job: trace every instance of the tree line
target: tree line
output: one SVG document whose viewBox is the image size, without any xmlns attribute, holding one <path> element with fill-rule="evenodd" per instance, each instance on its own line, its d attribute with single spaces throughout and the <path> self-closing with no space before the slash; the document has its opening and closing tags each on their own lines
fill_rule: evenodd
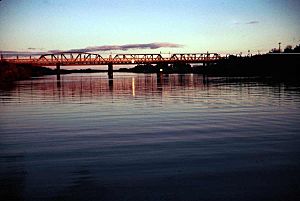
<svg viewBox="0 0 300 201">
<path fill-rule="evenodd" d="M 285 47 L 283 51 L 281 49 L 277 48 L 274 48 L 268 52 L 271 53 L 300 53 L 300 44 L 294 47 L 296 48 L 293 48 L 292 45 L 288 45 Z"/>
</svg>

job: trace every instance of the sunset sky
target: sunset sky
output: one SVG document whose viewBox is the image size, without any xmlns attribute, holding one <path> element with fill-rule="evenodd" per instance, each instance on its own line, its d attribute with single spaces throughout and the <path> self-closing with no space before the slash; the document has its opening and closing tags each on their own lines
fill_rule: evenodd
<svg viewBox="0 0 300 201">
<path fill-rule="evenodd" d="M 175 0 L 171 1 L 163 0 L 91 0 L 81 1 L 75 0 L 71 1 L 61 0 L 0 0 L 0 51 L 31 51 L 44 52 L 54 50 L 71 50 L 84 49 L 98 51 L 141 53 L 148 52 L 179 52 L 200 52 L 237 53 L 249 50 L 255 54 L 258 50 L 264 52 L 278 46 L 278 42 L 282 42 L 282 46 L 300 44 L 300 1 L 296 0 L 196 0 Z"/>
</svg>

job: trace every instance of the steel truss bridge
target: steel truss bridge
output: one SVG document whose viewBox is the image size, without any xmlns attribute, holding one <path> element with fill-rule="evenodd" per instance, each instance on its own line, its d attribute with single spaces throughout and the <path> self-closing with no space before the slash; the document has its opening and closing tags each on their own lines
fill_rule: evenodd
<svg viewBox="0 0 300 201">
<path fill-rule="evenodd" d="M 1 55 L 1 61 L 6 61 L 10 63 L 23 64 L 29 64 L 43 66 L 54 66 L 61 65 L 65 66 L 70 65 L 115 65 L 124 64 L 122 65 L 131 64 L 152 64 L 167 63 L 169 64 L 181 62 L 184 63 L 214 63 L 221 59 L 220 55 L 216 53 L 202 53 L 180 54 L 172 54 L 168 57 L 164 57 L 160 54 L 118 54 L 114 56 L 110 55 L 106 58 L 98 54 L 82 52 L 64 52 L 62 53 L 56 53 L 46 54 L 39 56 L 27 56 L 26 58 L 17 56 L 13 58 L 5 58 Z"/>
<path fill-rule="evenodd" d="M 1 61 L 18 64 L 30 64 L 36 66 L 56 66 L 56 70 L 59 80 L 60 76 L 60 66 L 89 65 L 108 65 L 108 75 L 109 79 L 113 79 L 113 65 L 140 64 L 159 64 L 166 63 L 164 64 L 185 63 L 202 63 L 203 65 L 207 65 L 212 63 L 216 63 L 222 58 L 219 54 L 215 53 L 202 53 L 180 54 L 173 54 L 168 57 L 164 57 L 160 54 L 118 54 L 114 56 L 110 55 L 108 57 L 104 57 L 99 54 L 90 53 L 82 52 L 62 52 L 58 53 L 44 54 L 40 56 L 35 55 L 35 56 L 20 57 L 16 56 L 15 58 L 5 58 L 1 54 Z"/>
</svg>

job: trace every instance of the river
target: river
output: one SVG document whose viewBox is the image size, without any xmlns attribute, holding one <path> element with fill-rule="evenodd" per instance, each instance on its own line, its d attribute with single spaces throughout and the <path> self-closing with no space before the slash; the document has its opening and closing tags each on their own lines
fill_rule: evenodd
<svg viewBox="0 0 300 201">
<path fill-rule="evenodd" d="M 222 78 L 216 77 L 204 78 L 200 75 L 164 75 L 158 78 L 156 74 L 144 74 L 114 73 L 114 80 L 108 80 L 105 73 L 61 75 L 60 81 L 54 76 L 46 76 L 18 82 L 14 84 L 1 86 L 0 93 L 0 196 L 6 200 L 109 200 L 113 201 L 130 200 L 150 200 L 209 201 L 220 200 L 224 201 L 259 200 L 297 200 L 300 194 L 300 85 L 244 78 Z"/>
</svg>

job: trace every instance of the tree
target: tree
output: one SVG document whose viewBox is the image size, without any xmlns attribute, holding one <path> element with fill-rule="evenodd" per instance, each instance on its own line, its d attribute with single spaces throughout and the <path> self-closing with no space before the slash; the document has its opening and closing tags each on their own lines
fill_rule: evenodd
<svg viewBox="0 0 300 201">
<path fill-rule="evenodd" d="M 280 53 L 279 49 L 273 48 L 273 49 L 268 52 L 270 53 Z"/>
<path fill-rule="evenodd" d="M 285 49 L 284 48 L 284 53 L 292 53 L 293 51 L 293 50 L 291 45 L 287 45 Z"/>
<path fill-rule="evenodd" d="M 293 50 L 294 53 L 300 53 L 300 44 L 296 46 Z"/>
</svg>

